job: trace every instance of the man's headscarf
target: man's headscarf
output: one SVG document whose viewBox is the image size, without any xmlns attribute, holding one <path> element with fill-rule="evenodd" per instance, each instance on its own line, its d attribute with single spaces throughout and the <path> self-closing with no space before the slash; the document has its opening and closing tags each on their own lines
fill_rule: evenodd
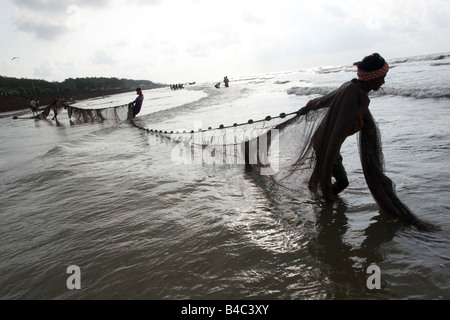
<svg viewBox="0 0 450 320">
<path fill-rule="evenodd" d="M 371 55 L 366 57 L 361 61 L 353 64 L 358 68 L 357 74 L 359 80 L 363 81 L 367 81 L 375 79 L 385 77 L 389 69 L 389 65 L 377 52 Z"/>
</svg>

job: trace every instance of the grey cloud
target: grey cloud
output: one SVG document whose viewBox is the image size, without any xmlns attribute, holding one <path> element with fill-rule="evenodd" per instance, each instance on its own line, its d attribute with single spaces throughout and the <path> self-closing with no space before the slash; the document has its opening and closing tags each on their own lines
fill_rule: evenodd
<svg viewBox="0 0 450 320">
<path fill-rule="evenodd" d="M 38 38 L 45 40 L 52 40 L 56 38 L 60 35 L 67 31 L 64 26 L 54 23 L 50 23 L 45 21 L 41 22 L 37 20 L 32 21 L 21 21 L 17 22 L 17 26 L 18 30 L 28 33 L 34 34 Z"/>
<path fill-rule="evenodd" d="M 140 6 L 151 6 L 158 5 L 162 3 L 162 0 L 127 0 L 126 3 L 127 3 Z M 88 0 L 86 1 L 90 1 L 92 0 Z"/>
<path fill-rule="evenodd" d="M 67 6 L 64 1 L 56 1 L 34 0 L 13 0 L 14 6 L 20 10 L 31 10 L 35 12 L 38 14 L 43 11 L 48 12 L 56 12 L 61 10 Z"/>
<path fill-rule="evenodd" d="M 96 8 L 101 7 L 105 7 L 109 6 L 115 2 L 108 0 L 94 0 L 96 1 L 88 0 L 79 0 L 75 2 L 74 0 L 53 0 L 49 1 L 45 0 L 13 0 L 13 2 L 18 9 L 22 9 L 32 10 L 39 14 L 40 12 L 47 13 L 65 13 L 67 8 L 72 5 L 76 5 L 80 7 L 91 7 Z"/>
<path fill-rule="evenodd" d="M 68 17 L 67 10 L 69 1 L 55 1 L 33 0 L 13 0 L 16 10 L 16 19 L 15 23 L 18 30 L 27 33 L 35 35 L 38 39 L 45 40 L 53 40 L 62 35 L 68 31 L 66 23 Z"/>
<path fill-rule="evenodd" d="M 34 34 L 37 38 L 47 40 L 52 40 L 68 32 L 72 29 L 68 23 L 71 16 L 70 8 L 78 7 L 81 11 L 88 8 L 93 9 L 106 9 L 120 3 L 126 3 L 127 5 L 144 6 L 144 5 L 151 6 L 159 4 L 160 0 L 145 1 L 139 0 L 123 1 L 125 0 L 80 0 L 76 1 L 72 0 L 12 0 L 16 13 L 16 25 L 18 30 L 28 33 Z"/>
</svg>

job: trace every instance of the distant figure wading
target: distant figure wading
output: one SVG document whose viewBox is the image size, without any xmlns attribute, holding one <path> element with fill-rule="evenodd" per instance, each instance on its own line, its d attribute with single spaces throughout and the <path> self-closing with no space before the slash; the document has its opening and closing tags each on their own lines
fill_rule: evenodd
<svg viewBox="0 0 450 320">
<path fill-rule="evenodd" d="M 33 99 L 35 98 L 31 98 L 30 103 L 30 108 L 34 116 L 35 112 L 36 114 L 38 113 L 37 102 Z"/>
</svg>

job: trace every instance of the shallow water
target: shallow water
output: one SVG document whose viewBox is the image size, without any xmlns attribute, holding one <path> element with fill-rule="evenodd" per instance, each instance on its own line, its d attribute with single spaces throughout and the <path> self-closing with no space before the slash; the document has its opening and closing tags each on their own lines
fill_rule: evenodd
<svg viewBox="0 0 450 320">
<path fill-rule="evenodd" d="M 423 232 L 381 215 L 365 184 L 354 137 L 347 138 L 342 153 L 351 184 L 342 195 L 342 203 L 329 204 L 302 193 L 293 193 L 276 187 L 266 179 L 240 165 L 178 165 L 171 160 L 175 144 L 166 138 L 137 129 L 127 122 L 72 125 L 63 112 L 56 121 L 13 120 L 10 116 L 0 117 L 0 173 L 2 181 L 0 188 L 0 299 L 397 299 L 450 299 L 449 211 L 450 207 L 448 162 L 450 154 L 448 122 L 450 107 L 448 98 L 423 98 L 387 93 L 397 91 L 386 79 L 385 94 L 373 96 L 370 108 L 381 130 L 387 175 L 396 183 L 399 197 L 422 219 L 440 226 L 443 230 L 432 233 Z M 320 69 L 231 79 L 230 88 L 216 90 L 211 84 L 201 84 L 182 90 L 158 89 L 145 92 L 144 108 L 135 123 L 147 128 L 170 129 L 216 126 L 295 111 L 315 95 L 287 94 L 290 89 L 306 84 L 311 87 L 336 86 L 353 76 L 345 68 L 338 67 L 331 73 Z M 430 63 L 419 60 L 409 65 L 404 63 L 391 70 L 394 84 L 408 81 L 394 78 L 402 74 L 414 79 L 415 73 L 401 69 L 435 72 Z M 66 284 L 69 275 L 65 272 L 70 265 L 79 265 L 81 272 L 81 290 L 69 290 Z M 381 270 L 381 289 L 369 289 L 367 267 L 375 263 Z M 135 99 L 132 94 L 108 97 L 101 104 L 123 104 Z"/>
</svg>

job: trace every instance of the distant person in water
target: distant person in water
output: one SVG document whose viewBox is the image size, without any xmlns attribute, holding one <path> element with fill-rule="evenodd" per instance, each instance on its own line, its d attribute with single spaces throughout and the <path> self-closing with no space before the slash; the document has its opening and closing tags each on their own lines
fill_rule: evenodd
<svg viewBox="0 0 450 320">
<path fill-rule="evenodd" d="M 54 117 L 51 119 L 58 121 L 57 117 L 58 111 L 61 106 L 61 101 L 62 101 L 60 97 L 58 95 L 53 101 L 51 105 L 50 106 L 54 113 Z"/>
<path fill-rule="evenodd" d="M 33 114 L 34 116 L 35 112 L 37 115 L 38 111 L 37 106 L 37 102 L 33 99 L 35 98 L 31 98 L 30 103 L 30 107 Z"/>
<path fill-rule="evenodd" d="M 140 112 L 144 98 L 141 88 L 137 88 L 136 91 L 136 92 L 138 96 L 134 101 L 130 103 L 131 108 L 132 106 L 133 113 L 132 117 L 134 118 Z"/>
<path fill-rule="evenodd" d="M 225 87 L 229 87 L 228 82 L 229 84 L 229 81 L 226 75 L 224 78 Z"/>
</svg>

